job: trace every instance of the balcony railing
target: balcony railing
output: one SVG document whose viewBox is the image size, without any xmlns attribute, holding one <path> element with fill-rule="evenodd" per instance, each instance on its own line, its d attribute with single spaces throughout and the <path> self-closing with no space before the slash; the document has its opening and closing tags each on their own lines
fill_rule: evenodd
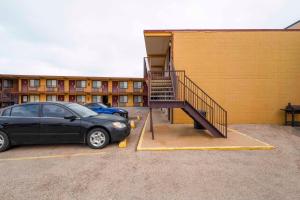
<svg viewBox="0 0 300 200">
<path fill-rule="evenodd" d="M 132 93 L 133 92 L 132 89 L 126 88 L 113 88 L 112 91 L 113 94 L 119 94 Z"/>
<path fill-rule="evenodd" d="M 71 93 L 82 93 L 87 92 L 87 88 L 81 88 L 78 87 L 74 88 L 70 88 L 69 91 Z"/>
<path fill-rule="evenodd" d="M 108 93 L 108 88 L 104 88 L 100 87 L 101 88 L 92 88 L 92 93 Z"/>
</svg>

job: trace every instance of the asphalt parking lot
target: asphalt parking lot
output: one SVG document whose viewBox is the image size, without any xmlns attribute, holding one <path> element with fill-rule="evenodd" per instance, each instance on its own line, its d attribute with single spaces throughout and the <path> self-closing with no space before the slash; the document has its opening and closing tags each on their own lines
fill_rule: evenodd
<svg viewBox="0 0 300 200">
<path fill-rule="evenodd" d="M 147 109 L 136 109 L 130 108 L 131 116 L 141 115 L 142 119 L 129 137 L 127 148 L 119 148 L 117 144 L 113 144 L 102 150 L 93 150 L 83 145 L 57 145 L 45 146 L 37 145 L 16 147 L 0 154 L 0 187 L 1 199 L 112 199 L 232 199 L 290 199 L 296 200 L 300 199 L 300 129 L 296 128 L 272 125 L 235 125 L 231 127 L 249 135 L 265 141 L 275 146 L 275 150 L 243 151 L 153 151 L 137 152 L 136 147 L 141 129 L 147 114 Z"/>
</svg>

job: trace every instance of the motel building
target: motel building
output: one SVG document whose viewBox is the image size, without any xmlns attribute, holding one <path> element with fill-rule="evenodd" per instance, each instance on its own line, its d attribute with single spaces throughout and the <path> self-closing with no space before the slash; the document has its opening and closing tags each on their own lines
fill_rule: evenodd
<svg viewBox="0 0 300 200">
<path fill-rule="evenodd" d="M 284 118 L 284 112 L 280 109 L 284 108 L 290 102 L 294 104 L 300 104 L 300 37 L 299 21 L 285 29 L 257 29 L 195 30 L 144 30 L 144 36 L 147 55 L 144 59 L 144 75 L 149 88 L 149 108 L 167 108 L 167 119 L 174 124 L 187 124 L 197 122 L 217 137 L 227 137 L 227 124 L 283 124 Z M 153 124 L 150 111 L 150 129 L 153 135 Z"/>
<path fill-rule="evenodd" d="M 147 106 L 147 86 L 145 83 L 143 78 L 119 78 L 97 77 L 46 76 L 40 76 L 0 75 L 0 106 L 3 107 L 19 103 L 54 101 L 64 101 L 75 102 L 81 104 L 98 102 L 117 107 L 129 107 L 133 106 L 138 107 Z"/>
</svg>

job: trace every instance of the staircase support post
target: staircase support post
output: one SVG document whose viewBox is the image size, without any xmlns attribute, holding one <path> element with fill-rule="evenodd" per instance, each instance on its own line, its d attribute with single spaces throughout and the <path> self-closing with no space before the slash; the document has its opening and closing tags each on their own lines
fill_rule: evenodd
<svg viewBox="0 0 300 200">
<path fill-rule="evenodd" d="M 152 113 L 152 109 L 153 108 L 149 107 L 150 113 L 150 130 L 152 134 L 152 140 L 154 140 L 154 135 L 153 124 Z"/>
</svg>

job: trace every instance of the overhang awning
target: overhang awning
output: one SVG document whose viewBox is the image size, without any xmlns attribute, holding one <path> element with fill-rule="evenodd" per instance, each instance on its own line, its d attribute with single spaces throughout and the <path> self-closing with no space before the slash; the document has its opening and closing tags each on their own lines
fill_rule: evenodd
<svg viewBox="0 0 300 200">
<path fill-rule="evenodd" d="M 170 42 L 172 37 L 172 33 L 170 32 L 158 32 L 148 31 L 144 31 L 145 44 L 146 48 L 147 56 L 151 60 L 150 65 L 151 68 L 160 67 L 164 67 L 165 63 L 165 61 L 168 51 Z"/>
</svg>

